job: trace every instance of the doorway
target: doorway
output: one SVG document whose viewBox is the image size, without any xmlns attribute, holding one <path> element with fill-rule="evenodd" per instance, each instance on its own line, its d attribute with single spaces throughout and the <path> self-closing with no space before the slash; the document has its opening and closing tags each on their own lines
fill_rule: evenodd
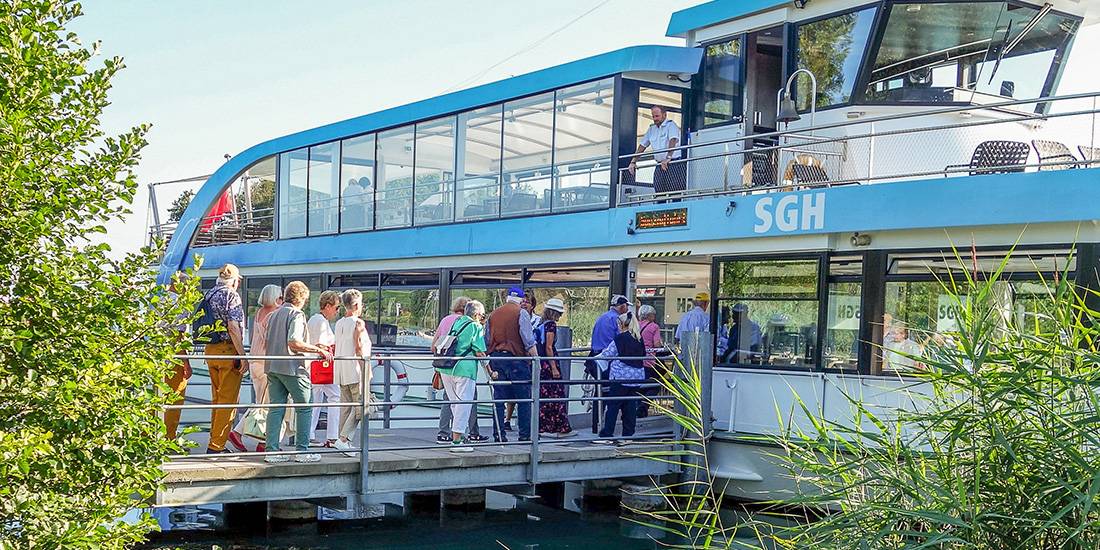
<svg viewBox="0 0 1100 550">
<path fill-rule="evenodd" d="M 682 316 L 692 309 L 692 300 L 698 292 L 710 292 L 711 280 L 711 262 L 709 256 L 686 256 L 674 260 L 656 261 L 638 260 L 635 268 L 636 278 L 634 292 L 636 306 L 652 306 L 656 311 L 656 319 L 661 329 L 662 341 L 670 346 L 674 341 L 675 332 Z"/>
<path fill-rule="evenodd" d="M 745 88 L 745 112 L 749 114 L 746 130 L 748 134 L 762 134 L 776 131 L 777 93 L 783 84 L 783 76 L 784 26 L 777 26 L 750 33 L 746 37 L 746 68 L 747 80 Z"/>
</svg>

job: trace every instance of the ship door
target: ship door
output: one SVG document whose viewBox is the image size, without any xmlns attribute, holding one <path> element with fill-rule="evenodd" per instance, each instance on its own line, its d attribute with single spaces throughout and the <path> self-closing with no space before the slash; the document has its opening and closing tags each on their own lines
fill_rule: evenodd
<svg viewBox="0 0 1100 550">
<path fill-rule="evenodd" d="M 705 255 L 662 258 L 641 258 L 630 261 L 630 274 L 632 278 L 636 307 L 648 305 L 656 309 L 656 319 L 662 331 L 662 341 L 670 346 L 674 341 L 675 332 L 684 314 L 692 309 L 692 301 L 699 292 L 711 293 L 711 258 Z M 666 253 L 652 253 L 656 256 Z"/>
<path fill-rule="evenodd" d="M 745 40 L 745 49 L 746 81 L 744 89 L 745 114 L 747 113 L 745 128 L 747 134 L 762 134 L 776 131 L 777 93 L 783 84 L 783 26 L 778 26 L 747 34 Z"/>
</svg>

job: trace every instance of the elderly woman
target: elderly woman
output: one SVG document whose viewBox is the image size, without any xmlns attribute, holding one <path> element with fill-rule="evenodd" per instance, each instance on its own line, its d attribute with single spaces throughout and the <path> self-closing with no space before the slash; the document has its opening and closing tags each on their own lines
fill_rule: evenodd
<svg viewBox="0 0 1100 550">
<path fill-rule="evenodd" d="M 348 289 L 341 294 L 341 301 L 345 312 L 344 317 L 335 323 L 335 355 L 341 357 L 351 356 L 367 358 L 371 355 L 372 344 L 364 321 L 360 316 L 363 308 L 361 291 L 354 289 Z M 340 359 L 335 361 L 334 381 L 340 388 L 340 401 L 347 403 L 354 403 L 363 401 L 363 393 L 362 382 L 365 371 L 368 389 L 372 373 L 367 359 Z M 360 407 L 342 407 L 340 414 L 340 424 L 339 439 L 334 443 L 334 447 L 343 451 L 350 456 L 354 454 L 345 452 L 353 449 L 350 439 L 361 421 L 364 410 Z M 366 392 L 368 402 L 371 393 Z"/>
<path fill-rule="evenodd" d="M 249 355 L 256 356 L 262 356 L 266 354 L 266 340 L 269 317 L 283 304 L 282 290 L 278 285 L 268 284 L 261 290 L 258 301 L 260 308 L 254 316 L 250 341 Z M 267 386 L 267 376 L 264 370 L 264 359 L 249 359 L 248 364 L 253 391 L 253 401 L 257 404 L 263 404 L 268 402 Z M 231 444 L 242 452 L 248 451 L 241 437 L 245 435 L 244 426 L 248 414 L 244 414 L 228 437 Z M 256 452 L 262 452 L 266 449 L 264 442 L 260 442 L 256 448 Z"/>
<path fill-rule="evenodd" d="M 647 304 L 639 307 L 640 332 L 642 341 L 645 346 L 647 357 L 664 352 L 664 344 L 661 337 L 661 329 L 657 321 L 657 313 L 654 307 Z M 653 382 L 658 378 L 657 370 L 658 366 L 657 361 L 651 357 L 643 361 L 646 380 Z M 649 404 L 643 401 L 638 408 L 638 417 L 643 418 L 649 415 Z M 659 387 L 644 388 L 641 393 L 648 396 L 658 395 Z"/>
<path fill-rule="evenodd" d="M 476 395 L 476 379 L 479 364 L 483 365 L 490 379 L 495 378 L 492 368 L 485 362 L 474 359 L 463 359 L 456 362 L 452 368 L 437 368 L 452 411 L 451 431 L 452 435 L 451 452 L 469 452 L 474 449 L 465 445 L 470 441 L 466 435 L 471 412 Z M 480 301 L 472 300 L 465 305 L 463 316 L 455 320 L 448 334 L 455 337 L 455 354 L 461 357 L 486 357 L 486 346 L 483 325 L 486 316 L 484 306 Z"/>
<path fill-rule="evenodd" d="M 565 311 L 564 302 L 558 298 L 550 298 L 546 303 L 541 317 L 541 321 L 534 332 L 539 356 L 546 359 L 541 359 L 541 378 L 543 382 L 540 386 L 540 397 L 554 399 L 567 397 L 567 389 L 565 385 L 552 383 L 563 379 L 557 360 L 549 358 L 557 357 L 556 344 L 557 323 Z M 543 402 L 538 413 L 540 432 L 550 437 L 568 437 L 576 434 L 571 427 L 567 413 L 567 403 L 563 401 Z"/>
<path fill-rule="evenodd" d="M 620 411 L 622 412 L 622 440 L 620 444 L 630 444 L 629 438 L 635 433 L 639 391 L 640 387 L 645 381 L 645 374 L 642 357 L 646 355 L 638 322 L 633 313 L 629 311 L 618 316 L 618 326 L 619 332 L 612 341 L 595 359 L 610 360 L 609 377 L 611 383 L 609 397 L 614 399 L 606 401 L 606 418 L 595 443 L 610 444 L 614 435 L 616 419 Z"/>
</svg>

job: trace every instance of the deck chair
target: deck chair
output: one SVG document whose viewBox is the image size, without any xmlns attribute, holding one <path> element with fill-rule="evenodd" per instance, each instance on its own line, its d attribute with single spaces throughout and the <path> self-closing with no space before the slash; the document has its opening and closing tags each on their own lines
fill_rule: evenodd
<svg viewBox="0 0 1100 550">
<path fill-rule="evenodd" d="M 1040 165 L 1039 170 L 1061 170 L 1077 167 L 1076 161 L 1078 160 L 1067 146 L 1060 142 L 1045 140 L 1033 140 L 1031 143 L 1038 157 Z M 1046 164 L 1053 164 L 1049 166 L 1042 166 Z"/>
<path fill-rule="evenodd" d="M 1098 162 L 1100 162 L 1100 148 L 1096 147 L 1083 146 L 1079 146 L 1078 149 L 1082 156 L 1082 160 L 1087 164 Z"/>
<path fill-rule="evenodd" d="M 751 171 L 751 186 L 756 187 L 771 187 L 776 185 L 777 166 L 775 160 L 776 155 L 774 150 L 768 151 L 754 151 L 750 152 Z"/>
<path fill-rule="evenodd" d="M 975 175 L 1023 172 L 1030 152 L 1030 147 L 1027 143 L 1003 140 L 989 140 L 981 143 L 976 147 L 968 164 L 948 165 L 944 170 L 945 177 L 951 177 L 951 169 L 962 168 L 969 168 L 969 175 Z"/>
<path fill-rule="evenodd" d="M 822 167 L 817 165 L 797 164 L 793 164 L 791 167 L 793 174 L 793 180 L 796 185 L 804 185 L 822 183 L 827 183 L 830 179 L 828 175 Z"/>
</svg>

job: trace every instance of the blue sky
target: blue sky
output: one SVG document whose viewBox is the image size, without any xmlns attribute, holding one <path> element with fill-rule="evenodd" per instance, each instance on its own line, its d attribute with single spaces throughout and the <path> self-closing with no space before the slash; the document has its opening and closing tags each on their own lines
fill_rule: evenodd
<svg viewBox="0 0 1100 550">
<path fill-rule="evenodd" d="M 462 83 L 464 88 L 630 45 L 653 43 L 682 45 L 682 40 L 663 37 L 670 13 L 701 0 L 483 1 L 448 2 L 435 0 L 324 2 L 190 0 L 186 2 L 155 2 L 132 0 L 84 0 L 85 15 L 71 25 L 86 44 L 101 39 L 105 55 L 123 55 L 128 68 L 116 78 L 104 122 L 107 132 L 118 132 L 138 123 L 153 124 L 137 173 L 142 184 L 212 173 L 223 161 L 223 154 L 234 154 L 258 142 L 296 131 L 437 95 Z M 132 208 L 134 213 L 125 223 L 111 225 L 109 241 L 117 250 L 134 250 L 144 240 L 147 195 L 142 191 Z M 591 13 L 534 47 L 470 82 L 470 78 L 537 41 L 593 8 Z"/>
</svg>

